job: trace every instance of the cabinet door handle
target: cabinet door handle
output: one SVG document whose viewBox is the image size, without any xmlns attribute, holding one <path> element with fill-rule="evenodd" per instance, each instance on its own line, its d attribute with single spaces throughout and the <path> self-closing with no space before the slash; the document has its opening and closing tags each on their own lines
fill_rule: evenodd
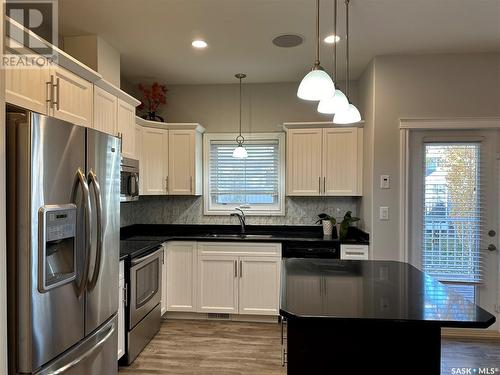
<svg viewBox="0 0 500 375">
<path fill-rule="evenodd" d="M 193 193 L 193 178 L 194 177 L 190 176 L 190 193 Z"/>
<path fill-rule="evenodd" d="M 55 106 L 57 111 L 58 109 L 59 111 L 60 99 L 60 79 L 58 78 L 57 77 L 56 82 L 53 86 L 55 92 L 54 97 L 54 101 L 53 103 Z M 55 100 L 56 96 L 57 98 L 57 100 Z"/>
<path fill-rule="evenodd" d="M 240 260 L 240 278 L 242 278 L 243 273 L 243 269 L 242 260 Z"/>
<path fill-rule="evenodd" d="M 168 175 L 165 179 L 166 187 L 166 192 L 168 195 L 169 186 Z"/>
<path fill-rule="evenodd" d="M 321 177 L 318 177 L 318 191 L 320 195 L 321 193 Z"/>
<path fill-rule="evenodd" d="M 326 194 L 326 177 L 323 177 L 323 194 Z"/>
<path fill-rule="evenodd" d="M 46 86 L 48 90 L 46 102 L 48 103 L 50 108 L 53 109 L 54 107 L 53 89 L 54 83 L 54 77 L 52 74 L 50 77 L 50 81 L 46 82 Z"/>
<path fill-rule="evenodd" d="M 234 261 L 235 279 L 236 277 L 237 279 L 238 275 L 237 260 Z"/>
</svg>

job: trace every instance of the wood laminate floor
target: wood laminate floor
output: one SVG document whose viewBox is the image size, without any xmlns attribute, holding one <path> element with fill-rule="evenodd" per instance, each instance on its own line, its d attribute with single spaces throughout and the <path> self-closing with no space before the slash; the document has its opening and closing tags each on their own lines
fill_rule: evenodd
<svg viewBox="0 0 500 375">
<path fill-rule="evenodd" d="M 144 350 L 130 367 L 120 367 L 120 374 L 148 375 L 153 374 L 198 374 L 245 375 L 249 374 L 272 375 L 283 375 L 287 373 L 281 365 L 280 325 L 274 324 L 208 321 L 167 320 L 163 322 L 159 333 Z M 442 352 L 441 375 L 452 375 L 452 368 L 462 367 L 469 368 L 500 368 L 500 343 L 492 341 L 485 342 L 475 341 L 442 340 Z"/>
</svg>

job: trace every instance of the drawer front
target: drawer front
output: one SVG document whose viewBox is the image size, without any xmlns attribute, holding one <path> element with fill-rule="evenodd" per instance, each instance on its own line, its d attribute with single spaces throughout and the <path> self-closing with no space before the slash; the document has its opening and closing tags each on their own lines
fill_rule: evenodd
<svg viewBox="0 0 500 375">
<path fill-rule="evenodd" d="M 281 243 L 254 243 L 234 241 L 235 242 L 198 242 L 198 253 L 200 256 L 205 255 L 218 255 L 225 256 L 229 255 L 244 256 L 275 256 L 281 257 Z"/>
<path fill-rule="evenodd" d="M 368 260 L 369 258 L 369 246 L 367 245 L 341 245 L 341 259 L 350 260 Z"/>
</svg>

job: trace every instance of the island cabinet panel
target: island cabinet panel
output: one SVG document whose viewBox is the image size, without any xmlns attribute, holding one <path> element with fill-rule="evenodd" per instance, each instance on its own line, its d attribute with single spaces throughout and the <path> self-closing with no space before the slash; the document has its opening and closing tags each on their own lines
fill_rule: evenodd
<svg viewBox="0 0 500 375">
<path fill-rule="evenodd" d="M 301 129 L 293 128 L 287 130 L 287 162 L 286 167 L 287 195 L 292 196 L 362 196 L 362 163 L 363 155 L 362 151 L 363 129 L 354 127 L 338 128 L 328 128 L 311 128 Z"/>
<path fill-rule="evenodd" d="M 264 315 L 275 316 L 279 315 L 280 275 L 281 253 L 281 244 L 273 243 L 212 242 L 199 242 L 198 247 L 198 275 L 199 279 L 198 292 L 198 312 L 224 313 L 254 315 Z"/>
<path fill-rule="evenodd" d="M 240 257 L 239 303 L 239 314 L 262 315 L 279 315 L 280 281 L 280 270 L 281 258 L 252 257 Z"/>
<path fill-rule="evenodd" d="M 197 259 L 196 242 L 191 242 L 173 241 L 167 243 L 167 247 L 166 251 L 167 255 L 166 261 L 167 265 L 166 291 L 167 311 L 176 311 L 189 312 L 196 311 L 196 292 L 197 270 Z"/>
<path fill-rule="evenodd" d="M 126 157 L 135 159 L 137 158 L 136 153 L 135 126 L 135 108 L 131 105 L 124 101 L 118 98 L 117 117 L 117 125 L 118 135 L 121 139 L 121 147 L 122 155 Z"/>
<path fill-rule="evenodd" d="M 142 195 L 163 195 L 167 194 L 168 184 L 168 149 L 169 145 L 168 138 L 168 131 L 163 129 L 142 127 L 142 157 L 140 161 L 140 165 L 142 186 Z"/>
<path fill-rule="evenodd" d="M 316 196 L 321 195 L 321 182 L 322 173 L 321 169 L 322 153 L 322 129 L 290 129 L 287 134 L 287 161 L 286 165 L 287 187 L 287 195 L 301 196 Z"/>
<path fill-rule="evenodd" d="M 200 256 L 198 262 L 198 276 L 199 284 L 198 288 L 199 292 L 198 312 L 223 313 L 238 313 L 238 279 L 237 260 L 232 256 Z"/>
<path fill-rule="evenodd" d="M 117 135 L 117 110 L 118 100 L 116 96 L 108 92 L 97 86 L 94 86 L 94 115 L 93 128 L 102 132 L 115 136 Z"/>
<path fill-rule="evenodd" d="M 323 301 L 316 296 L 323 293 L 323 278 L 319 276 L 303 275 L 295 275 L 287 279 L 286 300 L 291 307 L 295 310 L 301 311 L 303 307 L 307 306 L 309 308 L 316 311 L 319 311 L 323 309 Z"/>
</svg>

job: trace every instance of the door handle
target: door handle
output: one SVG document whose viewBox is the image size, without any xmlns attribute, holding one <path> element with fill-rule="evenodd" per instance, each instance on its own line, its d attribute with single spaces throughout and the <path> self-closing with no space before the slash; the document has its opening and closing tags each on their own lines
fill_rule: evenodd
<svg viewBox="0 0 500 375">
<path fill-rule="evenodd" d="M 323 177 L 323 194 L 326 194 L 326 177 Z"/>
<path fill-rule="evenodd" d="M 243 273 L 243 269 L 242 260 L 240 260 L 240 278 L 242 278 Z"/>
<path fill-rule="evenodd" d="M 238 276 L 238 272 L 237 259 L 236 261 L 235 259 L 234 264 L 235 278 L 239 277 Z"/>
<path fill-rule="evenodd" d="M 52 74 L 50 77 L 50 81 L 46 82 L 46 85 L 48 90 L 46 102 L 48 103 L 50 108 L 53 109 L 54 107 L 54 100 L 53 96 L 54 90 L 53 91 L 54 81 L 54 77 Z"/>
<path fill-rule="evenodd" d="M 190 176 L 190 193 L 193 193 L 193 178 L 194 177 Z"/>
<path fill-rule="evenodd" d="M 321 177 L 318 177 L 318 189 L 320 196 L 321 194 Z"/>
<path fill-rule="evenodd" d="M 76 285 L 76 291 L 78 298 L 82 295 L 85 289 L 87 283 L 90 264 L 91 240 L 91 217 L 92 213 L 91 209 L 89 189 L 85 176 L 81 168 L 78 168 L 75 178 L 72 191 L 71 198 L 72 202 L 76 204 L 76 196 L 79 185 L 81 186 L 83 194 L 83 199 L 85 218 L 85 237 L 86 243 L 84 255 L 85 263 L 80 285 Z"/>
<path fill-rule="evenodd" d="M 97 218 L 96 228 L 97 234 L 97 238 L 96 255 L 93 273 L 92 277 L 88 284 L 87 291 L 92 291 L 95 287 L 97 283 L 99 277 L 102 260 L 103 234 L 102 211 L 102 200 L 101 191 L 97 176 L 93 170 L 91 169 L 88 175 L 88 179 L 90 184 L 93 188 L 95 197 L 95 201 L 97 208 L 96 216 Z"/>
<path fill-rule="evenodd" d="M 58 77 L 55 84 L 53 84 L 54 93 L 53 100 L 53 105 L 55 105 L 57 111 L 58 109 L 59 111 L 60 97 L 60 80 Z M 57 100 L 54 99 L 57 97 Z"/>
<path fill-rule="evenodd" d="M 169 183 L 168 179 L 168 175 L 165 179 L 166 187 L 166 192 L 168 195 L 169 186 L 168 181 Z"/>
</svg>

